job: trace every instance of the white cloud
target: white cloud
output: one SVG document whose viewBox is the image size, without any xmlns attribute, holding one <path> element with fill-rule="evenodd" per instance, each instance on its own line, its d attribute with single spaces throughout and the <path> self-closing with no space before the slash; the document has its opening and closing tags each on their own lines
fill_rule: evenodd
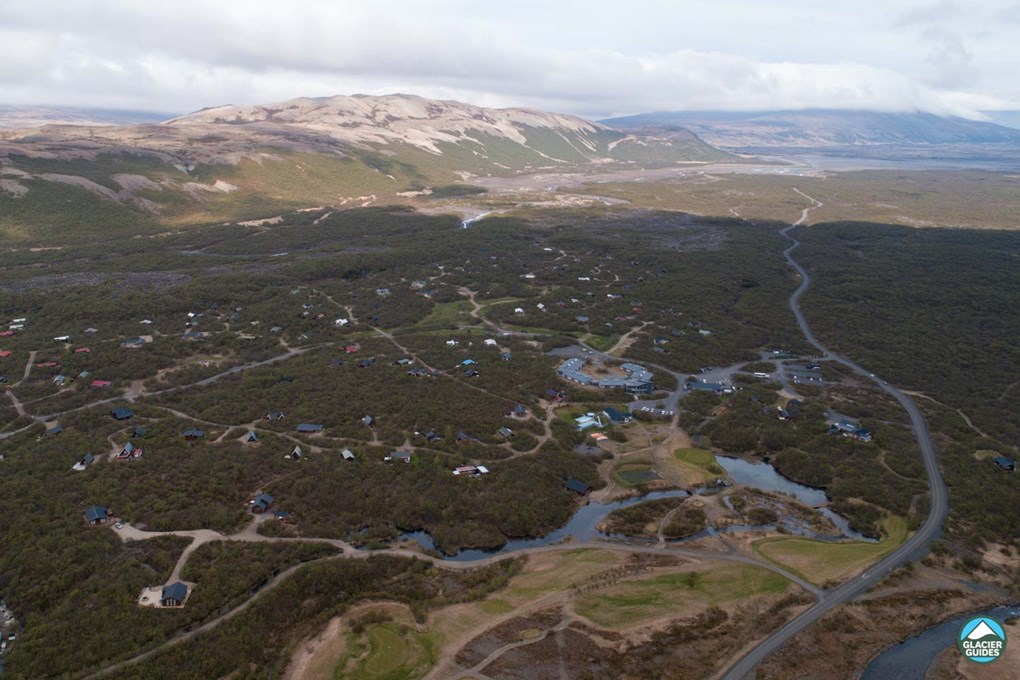
<svg viewBox="0 0 1020 680">
<path fill-rule="evenodd" d="M 672 109 L 864 108 L 968 113 L 978 107 L 1007 108 L 1020 100 L 1020 84 L 1007 59 L 1019 31 L 1010 22 L 995 23 L 1014 9 L 1016 3 L 988 0 L 984 10 L 963 12 L 952 0 L 931 3 L 861 0 L 853 6 L 823 6 L 808 0 L 762 3 L 745 0 L 683 0 L 672 3 L 634 0 L 625 7 L 604 1 L 520 2 L 498 6 L 478 0 L 391 0 L 387 3 L 233 0 L 156 4 L 117 0 L 89 4 L 71 0 L 30 3 L 0 0 L 0 89 L 6 102 L 122 107 L 180 111 L 225 103 L 252 103 L 340 93 L 402 91 L 471 101 L 485 105 L 525 105 L 593 115 Z"/>
</svg>

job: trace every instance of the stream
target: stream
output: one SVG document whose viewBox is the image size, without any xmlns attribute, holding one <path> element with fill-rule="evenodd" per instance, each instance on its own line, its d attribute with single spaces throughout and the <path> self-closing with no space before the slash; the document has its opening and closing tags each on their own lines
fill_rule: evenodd
<svg viewBox="0 0 1020 680">
<path fill-rule="evenodd" d="M 985 616 L 1001 622 L 1008 618 L 1020 616 L 1020 606 L 1003 606 L 980 612 L 962 615 L 928 629 L 882 652 L 868 665 L 860 676 L 860 680 L 924 680 L 927 671 L 940 652 L 955 645 L 962 626 L 971 619 L 980 616 Z M 993 663 L 987 670 L 993 671 L 997 664 Z"/>
</svg>

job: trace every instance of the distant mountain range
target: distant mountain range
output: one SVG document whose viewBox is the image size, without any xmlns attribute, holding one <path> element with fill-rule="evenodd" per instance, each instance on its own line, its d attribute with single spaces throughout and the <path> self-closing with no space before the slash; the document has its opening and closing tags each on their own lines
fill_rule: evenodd
<svg viewBox="0 0 1020 680">
<path fill-rule="evenodd" d="M 27 204 L 38 201 L 37 213 L 61 205 L 76 205 L 84 215 L 98 200 L 111 220 L 117 210 L 175 220 L 226 219 L 312 205 L 363 204 L 439 187 L 436 197 L 479 190 L 463 186 L 478 178 L 549 169 L 670 164 L 734 159 L 733 155 L 710 146 L 685 129 L 618 130 L 574 116 L 523 109 L 490 109 L 457 102 L 431 100 L 409 95 L 355 96 L 295 99 L 270 105 L 215 107 L 160 122 L 145 119 L 113 124 L 122 113 L 6 110 L 7 129 L 0 128 L 0 207 L 31 214 Z M 30 120 L 42 126 L 19 125 Z"/>
<path fill-rule="evenodd" d="M 653 126 L 677 126 L 690 130 L 710 144 L 726 149 L 812 149 L 881 146 L 914 147 L 941 145 L 1020 145 L 1020 130 L 992 123 L 920 112 L 892 113 L 833 109 L 829 110 L 774 111 L 766 112 L 659 112 L 609 119 L 600 122 L 621 130 L 630 130 Z"/>
</svg>

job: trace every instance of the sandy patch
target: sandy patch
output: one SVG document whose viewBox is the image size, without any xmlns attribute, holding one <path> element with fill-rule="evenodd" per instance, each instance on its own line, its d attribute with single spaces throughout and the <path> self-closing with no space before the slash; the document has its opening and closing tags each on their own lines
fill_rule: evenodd
<svg viewBox="0 0 1020 680">
<path fill-rule="evenodd" d="M 9 179 L 0 179 L 0 190 L 11 194 L 16 197 L 20 197 L 27 193 L 29 189 L 15 180 Z"/>
</svg>

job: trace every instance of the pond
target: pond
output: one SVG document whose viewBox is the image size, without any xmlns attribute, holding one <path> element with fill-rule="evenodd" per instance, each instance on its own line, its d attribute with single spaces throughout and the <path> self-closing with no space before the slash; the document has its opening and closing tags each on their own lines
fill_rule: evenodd
<svg viewBox="0 0 1020 680">
<path fill-rule="evenodd" d="M 678 489 L 651 493 L 608 503 L 590 502 L 580 508 L 566 524 L 543 537 L 528 539 L 516 539 L 508 541 L 503 547 L 495 550 L 483 550 L 475 549 L 463 550 L 454 555 L 444 558 L 455 561 L 472 561 L 529 548 L 558 543 L 569 538 L 581 543 L 605 536 L 595 528 L 610 512 L 642 502 L 664 498 L 683 497 L 690 495 L 687 491 Z M 399 540 L 413 540 L 426 549 L 437 550 L 430 535 L 424 531 L 402 533 Z"/>
<path fill-rule="evenodd" d="M 819 513 L 827 518 L 847 537 L 857 540 L 874 541 L 851 529 L 847 520 L 826 507 L 819 507 L 829 502 L 825 490 L 804 486 L 780 475 L 770 463 L 752 463 L 742 459 L 716 455 L 715 460 L 729 475 L 734 482 L 749 487 L 761 490 L 786 494 L 795 498 L 805 504 L 817 509 Z"/>
<path fill-rule="evenodd" d="M 978 616 L 985 616 L 1001 622 L 1008 618 L 1020 616 L 1020 606 L 1005 606 L 957 617 L 928 629 L 917 635 L 884 651 L 871 662 L 860 676 L 861 680 L 924 680 L 927 671 L 940 652 L 955 645 L 962 626 L 971 619 Z M 992 663 L 989 671 L 996 666 Z"/>
</svg>

